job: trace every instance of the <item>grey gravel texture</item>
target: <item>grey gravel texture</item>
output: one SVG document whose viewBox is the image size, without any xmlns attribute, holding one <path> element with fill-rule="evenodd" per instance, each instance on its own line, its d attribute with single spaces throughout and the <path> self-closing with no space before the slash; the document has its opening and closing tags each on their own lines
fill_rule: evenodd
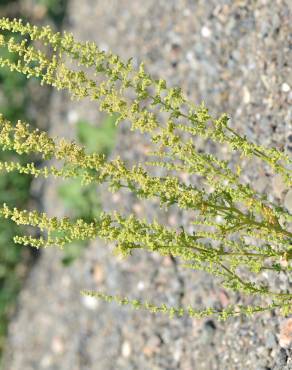
<svg viewBox="0 0 292 370">
<path fill-rule="evenodd" d="M 176 260 L 140 251 L 125 261 L 112 256 L 112 247 L 98 241 L 90 244 L 83 256 L 70 267 L 64 268 L 61 264 L 62 251 L 46 250 L 31 273 L 25 288 L 20 295 L 17 315 L 10 325 L 5 370 L 37 370 L 42 369 L 95 370 L 175 370 L 292 369 L 292 358 L 290 350 L 279 346 L 279 325 L 283 319 L 275 311 L 251 318 L 235 318 L 223 323 L 212 320 L 170 319 L 81 297 L 79 293 L 82 288 L 105 290 L 110 293 L 175 305 L 213 306 L 221 308 L 230 303 L 250 303 L 250 299 L 226 292 L 217 281 L 204 273 L 185 271 Z M 126 59 L 134 56 L 134 63 L 144 61 L 150 74 L 164 78 L 172 85 L 180 85 L 196 104 L 204 100 L 212 113 L 218 115 L 225 111 L 231 116 L 233 127 L 251 140 L 269 146 L 284 147 L 291 152 L 291 106 L 292 96 L 291 63 L 291 2 L 278 0 L 252 1 L 244 0 L 230 1 L 152 0 L 120 1 L 70 0 L 65 28 L 72 31 L 78 40 L 95 40 L 104 50 L 110 50 Z M 81 118 L 97 124 L 101 118 L 97 106 L 87 101 L 71 102 L 66 93 L 54 92 L 50 107 L 51 133 L 73 138 L 75 122 Z M 111 195 L 102 189 L 104 208 L 149 218 L 159 215 L 159 220 L 173 226 L 186 225 L 191 217 L 174 210 L 162 212 L 156 202 L 140 202 L 127 192 Z M 286 202 L 288 210 L 291 205 L 291 195 L 278 178 L 271 180 L 269 169 L 256 163 L 243 163 L 246 168 L 246 180 L 252 182 L 257 190 L 268 192 L 272 200 Z M 128 131 L 127 125 L 121 125 L 114 157 L 118 153 L 130 163 L 143 160 L 148 143 L 147 139 Z M 51 215 L 62 216 L 65 212 L 56 195 L 56 182 L 48 181 L 45 186 L 44 209 Z M 281 275 L 272 284 L 283 289 L 291 287 L 291 277 Z M 229 153 L 220 152 L 227 159 L 232 159 Z"/>
</svg>

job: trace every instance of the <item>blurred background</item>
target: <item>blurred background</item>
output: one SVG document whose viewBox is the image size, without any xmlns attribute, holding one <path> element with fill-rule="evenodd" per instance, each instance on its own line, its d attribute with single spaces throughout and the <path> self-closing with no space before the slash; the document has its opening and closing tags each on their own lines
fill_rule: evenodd
<svg viewBox="0 0 292 370">
<path fill-rule="evenodd" d="M 13 314 L 17 295 L 29 268 L 37 256 L 36 252 L 29 248 L 20 248 L 14 245 L 12 238 L 18 231 L 12 222 L 1 220 L 0 227 L 0 359 L 1 359 L 6 336 L 8 319 Z M 15 122 L 19 119 L 30 122 L 35 126 L 45 129 L 47 128 L 46 111 L 46 103 L 50 93 L 49 89 L 41 89 L 35 81 L 28 80 L 25 76 L 12 73 L 5 69 L 0 70 L 0 110 L 10 121 Z M 21 18 L 26 21 L 41 25 L 49 24 L 58 31 L 64 17 L 66 8 L 66 1 L 52 0 L 26 0 L 22 1 L 0 0 L 0 17 Z M 25 207 L 37 201 L 30 196 L 31 178 L 14 173 L 0 175 L 0 202 L 19 207 Z M 1 160 L 11 160 L 13 155 L 0 151 Z M 3 57 L 3 48 L 0 53 Z"/>
<path fill-rule="evenodd" d="M 221 288 L 217 281 L 203 272 L 186 271 L 173 259 L 139 251 L 127 260 L 116 259 L 112 254 L 112 245 L 105 245 L 100 241 L 71 245 L 63 251 L 47 250 L 40 252 L 13 245 L 12 236 L 20 232 L 11 222 L 0 221 L 0 356 L 3 370 L 84 370 L 133 369 L 178 370 L 291 369 L 291 351 L 279 346 L 279 330 L 281 319 L 274 311 L 252 318 L 231 319 L 224 324 L 211 320 L 174 319 L 133 311 L 80 296 L 80 290 L 86 288 L 172 305 L 225 308 L 230 303 L 253 304 L 248 298 L 232 294 Z M 37 25 L 50 25 L 54 30 L 70 30 L 78 41 L 95 41 L 101 49 L 120 55 L 125 60 L 132 57 L 135 67 L 143 60 L 149 73 L 168 80 L 169 86 L 181 86 L 190 99 L 198 104 L 203 100 L 215 116 L 227 111 L 234 129 L 255 142 L 292 151 L 291 105 L 292 101 L 291 44 L 291 2 L 282 0 L 207 0 L 81 0 L 0 0 L 0 17 L 21 18 Z M 115 125 L 116 116 L 101 115 L 96 104 L 88 101 L 72 102 L 66 92 L 53 91 L 47 87 L 40 87 L 36 81 L 0 68 L 0 112 L 13 122 L 21 119 L 52 134 L 76 140 L 87 148 L 88 152 L 103 152 L 109 157 L 120 156 L 130 164 L 144 161 L 150 143 L 146 138 L 129 131 L 126 122 L 117 129 Z M 142 202 L 124 190 L 112 195 L 105 187 L 81 186 L 79 181 L 33 181 L 29 177 L 12 173 L 0 176 L 0 202 L 21 208 L 38 209 L 52 215 L 90 220 L 101 212 L 114 210 L 150 219 L 158 217 L 159 221 L 172 227 L 184 226 L 190 233 L 191 216 L 172 208 L 167 213 L 159 209 L 157 202 Z M 279 178 L 272 178 L 268 168 L 242 162 L 247 178 L 258 192 L 268 192 L 271 200 L 283 203 L 292 213 L 292 197 Z M 287 276 L 280 276 L 272 284 L 283 289 L 291 289 L 292 279 Z M 229 161 L 233 157 L 222 149 L 221 157 Z M 200 150 L 206 150 L 205 144 L 199 140 L 195 142 Z M 208 146 L 207 150 L 215 155 L 220 148 Z M 0 151 L 0 160 L 9 160 L 8 154 Z M 182 181 L 193 181 L 185 176 Z"/>
<path fill-rule="evenodd" d="M 1 360 L 6 338 L 8 322 L 15 312 L 15 307 L 18 293 L 22 286 L 29 271 L 41 252 L 30 248 L 21 248 L 13 243 L 13 236 L 19 234 L 20 230 L 14 223 L 7 220 L 1 220 L 0 229 L 0 357 Z M 51 89 L 47 87 L 40 87 L 37 81 L 29 80 L 21 74 L 15 74 L 5 69 L 0 70 L 0 110 L 7 119 L 15 123 L 19 120 L 29 122 L 33 127 L 37 127 L 43 130 L 49 130 L 49 104 Z M 21 18 L 25 21 L 38 25 L 50 25 L 56 32 L 60 30 L 66 11 L 67 0 L 23 0 L 18 1 L 0 0 L 0 17 Z M 64 207 L 73 218 L 82 218 L 88 222 L 101 211 L 100 198 L 97 193 L 95 185 L 82 187 L 78 179 L 64 182 L 57 187 L 58 196 Z M 10 173 L 0 177 L 0 196 L 1 204 L 6 203 L 19 208 L 41 209 L 40 193 L 35 194 L 32 184 L 32 178 L 15 173 Z M 104 117 L 98 129 L 82 118 L 76 122 L 76 133 L 77 141 L 86 147 L 88 152 L 101 152 L 108 155 L 114 147 L 116 136 L 116 128 L 115 123 L 117 116 Z M 68 265 L 74 261 L 81 253 L 86 244 L 81 242 L 71 246 L 70 251 L 65 251 L 61 260 L 64 266 Z M 15 155 L 5 152 L 0 152 L 0 160 L 12 160 Z M 40 182 L 36 182 L 35 188 L 41 187 Z M 5 51 L 1 50 L 1 55 L 5 56 Z M 21 159 L 24 163 L 26 158 Z"/>
</svg>

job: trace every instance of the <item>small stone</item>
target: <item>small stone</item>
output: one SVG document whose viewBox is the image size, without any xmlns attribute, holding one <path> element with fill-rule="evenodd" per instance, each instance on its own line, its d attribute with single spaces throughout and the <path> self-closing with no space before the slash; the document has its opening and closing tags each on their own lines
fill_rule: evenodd
<svg viewBox="0 0 292 370">
<path fill-rule="evenodd" d="M 127 341 L 125 341 L 122 345 L 122 350 L 121 348 L 122 355 L 123 357 L 128 358 L 130 356 L 131 352 L 131 346 L 129 342 Z"/>
<path fill-rule="evenodd" d="M 173 264 L 171 257 L 167 256 L 165 256 L 164 258 L 163 256 L 162 264 L 163 266 L 168 267 L 172 266 Z"/>
<path fill-rule="evenodd" d="M 211 35 L 211 31 L 208 27 L 204 26 L 203 26 L 201 30 L 201 35 L 205 38 L 209 38 Z"/>
<path fill-rule="evenodd" d="M 51 347 L 53 352 L 56 354 L 60 354 L 64 353 L 64 349 L 65 349 L 64 343 L 62 339 L 63 338 L 58 337 L 54 337 L 52 341 Z"/>
<path fill-rule="evenodd" d="M 219 293 L 219 299 L 221 304 L 223 308 L 225 308 L 230 304 L 230 300 L 228 295 L 226 291 L 222 290 L 220 290 Z"/>
<path fill-rule="evenodd" d="M 261 79 L 266 89 L 268 90 L 270 89 L 270 85 L 268 77 L 265 75 L 261 75 Z"/>
<path fill-rule="evenodd" d="M 70 287 L 72 281 L 71 280 L 69 276 L 68 275 L 64 275 L 61 280 L 61 283 L 62 287 L 66 288 Z"/>
<path fill-rule="evenodd" d="M 244 104 L 249 104 L 251 99 L 251 95 L 249 90 L 245 85 L 243 88 L 243 100 Z"/>
<path fill-rule="evenodd" d="M 68 122 L 71 124 L 74 124 L 78 121 L 79 117 L 79 116 L 77 112 L 78 111 L 70 110 L 67 115 Z"/>
<path fill-rule="evenodd" d="M 282 348 L 291 348 L 292 340 L 292 318 L 289 318 L 282 323 L 280 331 L 279 339 L 279 343 Z"/>
<path fill-rule="evenodd" d="M 137 289 L 140 291 L 144 290 L 145 286 L 145 283 L 143 281 L 139 281 L 137 285 Z"/>
<path fill-rule="evenodd" d="M 93 275 L 94 281 L 98 284 L 102 283 L 104 280 L 104 270 L 101 264 L 98 263 L 97 262 L 93 268 Z"/>
<path fill-rule="evenodd" d="M 168 224 L 171 226 L 176 226 L 178 225 L 178 221 L 176 216 L 174 214 L 170 214 L 168 218 Z"/>
<path fill-rule="evenodd" d="M 204 319 L 201 319 L 195 318 L 193 319 L 192 320 L 192 335 L 195 337 L 197 337 L 202 334 L 201 333 L 204 323 Z"/>
<path fill-rule="evenodd" d="M 182 354 L 182 352 L 181 348 L 175 348 L 173 352 L 173 357 L 176 362 L 179 362 L 181 358 Z"/>
<path fill-rule="evenodd" d="M 145 154 L 143 155 L 148 155 L 151 151 L 152 149 L 150 145 L 144 144 L 140 146 L 140 149 L 141 153 Z"/>
<path fill-rule="evenodd" d="M 133 206 L 133 210 L 135 213 L 135 214 L 139 216 L 140 215 L 143 213 L 143 207 L 141 203 L 135 203 Z"/>
<path fill-rule="evenodd" d="M 46 368 L 44 369 L 51 367 L 52 363 L 53 365 L 53 360 L 52 356 L 48 355 L 47 355 L 43 357 L 40 362 L 40 367 L 42 368 Z"/>
<path fill-rule="evenodd" d="M 150 337 L 146 344 L 146 345 L 143 349 L 143 353 L 147 356 L 149 357 L 158 352 L 159 352 L 161 344 L 161 342 L 160 338 L 156 335 Z"/>
<path fill-rule="evenodd" d="M 181 172 L 179 175 L 179 177 L 182 181 L 187 182 L 189 179 L 189 174 L 184 172 Z"/>
<path fill-rule="evenodd" d="M 190 9 L 186 8 L 184 8 L 183 13 L 183 14 L 185 17 L 189 17 L 191 14 L 191 13 Z"/>
<path fill-rule="evenodd" d="M 221 224 L 223 221 L 224 220 L 222 216 L 218 215 L 217 215 L 215 219 L 215 220 L 217 224 Z"/>
<path fill-rule="evenodd" d="M 83 296 L 81 296 L 82 302 L 85 307 L 91 310 L 95 310 L 98 306 L 98 300 L 94 297 L 89 296 L 85 295 Z"/>
<path fill-rule="evenodd" d="M 145 356 L 150 357 L 154 354 L 152 353 L 155 353 L 155 349 L 152 348 L 148 346 L 145 346 L 143 349 L 143 354 L 144 352 Z"/>
<path fill-rule="evenodd" d="M 39 20 L 43 19 L 47 12 L 47 8 L 43 5 L 42 4 L 38 4 L 34 6 L 33 11 L 33 15 L 35 19 Z"/>
<path fill-rule="evenodd" d="M 114 193 L 112 196 L 112 200 L 114 203 L 118 203 L 121 199 L 121 195 L 118 193 Z"/>
<path fill-rule="evenodd" d="M 186 54 L 186 57 L 187 61 L 192 61 L 194 58 L 194 53 L 192 51 L 188 51 Z"/>
<path fill-rule="evenodd" d="M 287 83 L 283 83 L 281 86 L 281 90 L 284 92 L 289 92 L 290 91 L 290 87 Z"/>
</svg>

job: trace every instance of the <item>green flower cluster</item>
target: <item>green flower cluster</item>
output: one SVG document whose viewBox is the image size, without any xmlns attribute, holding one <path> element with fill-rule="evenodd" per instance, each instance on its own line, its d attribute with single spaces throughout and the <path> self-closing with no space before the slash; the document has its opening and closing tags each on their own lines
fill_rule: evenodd
<svg viewBox="0 0 292 370">
<path fill-rule="evenodd" d="M 186 308 L 182 307 L 177 308 L 168 306 L 164 304 L 158 306 L 149 302 L 142 302 L 139 300 L 130 300 L 126 297 L 113 296 L 98 292 L 83 290 L 85 291 L 80 292 L 84 295 L 102 299 L 107 302 L 115 302 L 121 305 L 129 305 L 136 309 L 144 309 L 152 313 L 160 313 L 169 315 L 170 319 L 177 317 L 185 317 L 183 316 L 199 319 L 209 316 L 215 316 L 219 321 L 223 321 L 232 316 L 237 316 L 242 314 L 250 316 L 256 313 L 274 309 L 279 307 L 283 309 L 289 306 L 290 302 L 280 303 L 274 302 L 265 306 L 250 306 L 236 305 L 238 306 L 231 305 L 222 310 L 217 310 L 211 307 L 203 310 L 197 310 L 190 306 Z"/>
<path fill-rule="evenodd" d="M 17 162 L 0 162 L 0 171 L 17 172 L 34 176 L 70 178 L 81 178 L 83 184 L 96 183 L 106 183 L 113 192 L 125 187 L 139 198 L 151 199 L 156 198 L 164 208 L 175 205 L 185 211 L 195 211 L 196 215 L 194 222 L 198 229 L 193 235 L 181 229 L 169 229 L 155 221 L 150 223 L 132 216 L 125 217 L 117 212 L 103 215 L 89 223 L 81 219 L 77 220 L 50 218 L 44 214 L 13 209 L 4 204 L 0 210 L 0 217 L 10 218 L 17 224 L 38 227 L 44 235 L 37 239 L 30 236 L 15 236 L 15 242 L 36 247 L 58 246 L 62 247 L 73 241 L 99 238 L 116 242 L 118 252 L 127 255 L 138 248 L 181 258 L 187 268 L 201 269 L 221 278 L 223 286 L 237 291 L 272 297 L 275 301 L 267 307 L 231 307 L 220 313 L 212 309 L 201 311 L 158 307 L 122 299 L 122 303 L 131 303 L 134 307 L 181 316 L 187 312 L 190 316 L 217 314 L 220 319 L 234 314 L 258 312 L 275 307 L 288 308 L 291 297 L 289 293 L 272 292 L 267 285 L 253 283 L 239 274 L 239 267 L 245 266 L 250 272 L 259 274 L 266 269 L 276 272 L 291 270 L 290 261 L 292 254 L 290 249 L 292 233 L 287 229 L 292 217 L 286 209 L 269 201 L 266 195 L 259 194 L 248 184 L 242 183 L 240 165 L 235 171 L 230 168 L 229 163 L 210 154 L 198 152 L 194 142 L 195 135 L 221 144 L 226 143 L 232 150 L 240 152 L 242 157 L 258 158 L 268 164 L 275 173 L 281 175 L 287 186 L 292 186 L 292 175 L 289 167 L 292 162 L 285 153 L 273 148 L 267 148 L 250 142 L 236 133 L 228 124 L 229 119 L 225 113 L 218 119 L 211 117 L 205 105 L 196 106 L 185 98 L 180 88 L 169 88 L 164 80 L 153 78 L 145 72 L 143 63 L 135 70 L 132 61 L 123 62 L 118 56 L 102 51 L 93 43 L 77 43 L 70 33 L 55 33 L 48 27 L 39 28 L 18 20 L 0 19 L 0 30 L 13 32 L 22 37 L 16 39 L 0 34 L 0 47 L 5 48 L 14 56 L 13 61 L 8 58 L 0 58 L 0 65 L 30 77 L 38 78 L 41 84 L 48 84 L 58 89 L 67 89 L 74 99 L 88 98 L 98 102 L 101 111 L 119 115 L 118 122 L 129 120 L 132 129 L 145 133 L 150 137 L 154 149 L 149 155 L 149 161 L 130 167 L 118 157 L 108 162 L 103 154 L 87 154 L 85 148 L 73 142 L 50 137 L 47 133 L 31 129 L 29 125 L 20 121 L 15 125 L 0 115 L 0 145 L 3 150 L 39 157 L 44 161 L 54 159 L 58 162 L 57 166 L 37 166 L 33 160 L 25 164 Z M 203 186 L 186 185 L 180 178 L 180 172 L 199 175 L 202 179 Z M 168 174 L 164 176 L 153 176 L 147 168 L 152 166 L 163 167 Z M 34 47 L 34 40 L 52 47 L 49 55 Z M 255 240 L 254 246 L 247 242 L 246 237 Z M 159 113 L 164 113 L 166 120 L 161 122 Z M 97 292 L 98 297 L 106 299 L 110 297 Z"/>
</svg>

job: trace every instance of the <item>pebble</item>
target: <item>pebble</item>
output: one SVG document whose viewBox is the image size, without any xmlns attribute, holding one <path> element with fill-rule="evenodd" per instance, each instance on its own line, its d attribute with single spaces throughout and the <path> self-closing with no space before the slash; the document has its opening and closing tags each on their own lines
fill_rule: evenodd
<svg viewBox="0 0 292 370">
<path fill-rule="evenodd" d="M 121 352 L 123 357 L 128 358 L 131 354 L 132 350 L 131 345 L 129 341 L 125 341 L 124 343 L 123 341 Z"/>
<path fill-rule="evenodd" d="M 181 358 L 182 355 L 182 351 L 181 346 L 176 346 L 176 347 L 173 352 L 173 357 L 176 362 L 179 362 Z"/>
<path fill-rule="evenodd" d="M 40 363 L 40 367 L 45 369 L 51 367 L 52 363 L 53 365 L 53 360 L 52 356 L 48 355 L 46 355 L 41 359 Z"/>
<path fill-rule="evenodd" d="M 217 215 L 215 219 L 216 221 L 216 223 L 221 224 L 223 221 L 224 220 L 222 216 L 218 215 Z"/>
<path fill-rule="evenodd" d="M 139 281 L 137 285 L 137 289 L 140 291 L 144 290 L 145 286 L 145 283 L 143 281 Z"/>
<path fill-rule="evenodd" d="M 230 300 L 228 295 L 226 291 L 224 290 L 220 290 L 219 295 L 219 299 L 221 304 L 224 309 L 226 307 L 230 304 Z"/>
<path fill-rule="evenodd" d="M 291 348 L 292 340 L 292 318 L 290 318 L 282 322 L 279 338 L 279 343 L 282 348 Z"/>
<path fill-rule="evenodd" d="M 168 256 L 164 256 L 166 257 L 163 257 L 162 261 L 162 265 L 166 267 L 169 267 L 173 265 L 172 259 Z"/>
<path fill-rule="evenodd" d="M 261 75 L 261 79 L 266 89 L 269 90 L 270 88 L 270 84 L 267 76 L 265 75 Z"/>
<path fill-rule="evenodd" d="M 174 214 L 170 214 L 168 218 L 168 224 L 173 227 L 176 227 L 178 224 L 178 220 L 176 215 Z"/>
<path fill-rule="evenodd" d="M 112 194 L 112 200 L 114 203 L 118 203 L 121 199 L 121 194 L 117 193 L 113 193 L 115 194 Z"/>
<path fill-rule="evenodd" d="M 179 178 L 183 181 L 186 182 L 188 181 L 190 176 L 189 175 L 189 174 L 184 172 L 180 172 L 179 174 Z"/>
<path fill-rule="evenodd" d="M 75 124 L 78 120 L 79 119 L 79 115 L 77 111 L 73 110 L 70 110 L 67 114 L 67 118 L 69 123 L 71 124 Z"/>
<path fill-rule="evenodd" d="M 191 13 L 190 9 L 186 8 L 183 10 L 183 14 L 185 17 L 189 17 L 191 14 Z"/>
<path fill-rule="evenodd" d="M 194 53 L 191 51 L 187 51 L 186 56 L 187 61 L 191 62 L 194 58 Z"/>
<path fill-rule="evenodd" d="M 133 208 L 133 210 L 137 216 L 141 216 L 143 213 L 143 209 L 144 211 L 143 205 L 140 203 L 134 203 Z"/>
<path fill-rule="evenodd" d="M 65 348 L 64 343 L 64 342 L 61 337 L 57 336 L 53 338 L 51 346 L 52 350 L 55 354 L 60 354 L 64 353 Z"/>
<path fill-rule="evenodd" d="M 249 90 L 245 85 L 243 88 L 243 100 L 244 104 L 249 104 L 251 99 L 251 95 Z"/>
<path fill-rule="evenodd" d="M 72 282 L 72 281 L 69 275 L 64 275 L 61 280 L 61 283 L 62 287 L 67 288 L 69 288 Z"/>
<path fill-rule="evenodd" d="M 211 31 L 208 27 L 204 26 L 203 26 L 201 30 L 201 34 L 204 38 L 208 38 L 210 37 L 212 32 Z"/>
<path fill-rule="evenodd" d="M 37 20 L 42 20 L 45 16 L 47 12 L 47 9 L 45 5 L 41 4 L 38 4 L 33 7 L 33 17 Z"/>
<path fill-rule="evenodd" d="M 83 304 L 87 309 L 94 310 L 97 308 L 99 304 L 98 299 L 97 299 L 94 297 L 89 296 L 85 295 L 83 296 L 82 294 L 81 299 Z"/>
<path fill-rule="evenodd" d="M 290 87 L 287 83 L 283 83 L 281 86 L 281 90 L 284 92 L 289 92 L 290 91 Z"/>
<path fill-rule="evenodd" d="M 97 262 L 93 268 L 93 273 L 94 281 L 98 284 L 102 283 L 104 280 L 104 269 L 102 265 L 98 263 Z"/>
<path fill-rule="evenodd" d="M 150 357 L 154 354 L 159 351 L 161 343 L 161 341 L 159 337 L 155 335 L 154 335 L 150 337 L 143 349 L 143 353 L 147 356 Z"/>
</svg>

